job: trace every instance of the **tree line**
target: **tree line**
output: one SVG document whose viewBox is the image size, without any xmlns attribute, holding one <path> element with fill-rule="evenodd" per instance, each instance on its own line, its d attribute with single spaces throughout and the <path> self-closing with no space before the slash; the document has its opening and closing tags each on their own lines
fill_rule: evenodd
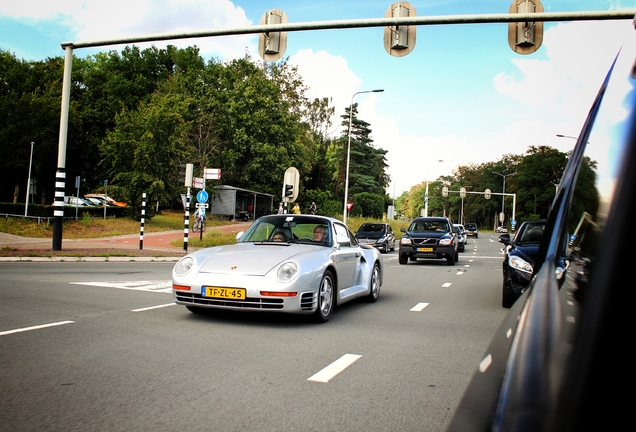
<svg viewBox="0 0 636 432">
<path fill-rule="evenodd" d="M 299 202 L 305 210 L 315 200 L 323 214 L 341 213 L 344 194 L 345 160 L 349 121 L 349 106 L 343 115 L 343 132 L 338 138 L 329 135 L 335 110 L 328 98 L 309 100 L 305 95 L 307 89 L 296 69 L 286 61 L 271 63 L 253 60 L 249 55 L 232 61 L 204 60 L 195 46 L 182 49 L 169 46 L 164 49 L 129 46 L 120 52 L 112 50 L 84 58 L 74 57 L 73 62 L 66 159 L 67 196 L 75 194 L 74 179 L 80 176 L 82 192 L 105 192 L 107 180 L 108 194 L 121 201 L 129 202 L 134 213 L 141 204 L 142 193 L 171 206 L 180 206 L 185 187 L 179 181 L 180 164 L 193 163 L 195 175 L 200 176 L 204 167 L 221 169 L 222 179 L 211 184 L 223 184 L 270 194 L 280 198 L 285 169 L 294 165 L 301 172 Z M 30 159 L 31 142 L 35 142 L 31 177 L 36 179 L 33 201 L 45 205 L 53 202 L 58 147 L 63 58 L 57 57 L 39 61 L 22 61 L 7 51 L 0 50 L 0 146 L 4 156 L 0 161 L 0 202 L 24 202 Z M 370 125 L 357 117 L 357 105 L 353 105 L 349 198 L 360 203 L 355 209 L 376 217 L 381 216 L 387 199 L 386 151 L 373 146 Z"/>
<path fill-rule="evenodd" d="M 107 192 L 117 200 L 129 202 L 132 214 L 137 214 L 145 191 L 149 201 L 160 201 L 164 207 L 179 208 L 185 188 L 179 181 L 179 165 L 193 162 L 198 177 L 204 167 L 221 169 L 221 180 L 209 182 L 281 196 L 284 171 L 293 165 L 300 171 L 299 205 L 306 211 L 314 200 L 321 215 L 341 216 L 343 207 L 349 125 L 351 129 L 349 200 L 355 203 L 350 215 L 380 218 L 394 201 L 386 192 L 389 181 L 386 151 L 373 145 L 371 125 L 358 117 L 357 104 L 344 108 L 340 136 L 330 136 L 335 109 L 327 96 L 311 100 L 305 96 L 307 88 L 297 70 L 286 60 L 268 63 L 246 56 L 232 61 L 204 60 L 196 46 L 180 49 L 170 45 L 164 49 L 129 46 L 120 51 L 111 50 L 83 58 L 74 56 L 73 63 L 66 159 L 66 195 L 75 195 L 75 177 L 81 177 L 80 193 Z M 0 190 L 0 202 L 25 203 L 29 165 L 35 183 L 30 201 L 48 206 L 53 202 L 58 148 L 63 62 L 62 56 L 39 61 L 22 61 L 10 52 L 0 49 Z M 501 196 L 494 196 L 488 200 L 477 194 L 469 194 L 462 200 L 457 192 L 442 198 L 441 189 L 445 186 L 453 192 L 464 186 L 470 193 L 487 189 L 500 193 L 503 174 L 517 173 L 506 178 L 506 193 L 517 193 L 517 220 L 546 216 L 569 154 L 544 146 L 532 146 L 525 155 L 503 155 L 500 160 L 479 165 L 459 166 L 450 174 L 429 183 L 429 215 L 446 215 L 459 223 L 463 207 L 464 221 L 475 222 L 484 227 L 493 226 L 501 209 Z M 396 215 L 410 218 L 420 215 L 424 204 L 425 182 L 395 198 Z M 594 176 L 595 163 L 588 160 L 583 175 Z M 512 200 L 506 197 L 507 222 L 511 218 Z M 594 200 L 594 190 L 576 192 Z M 30 163 L 31 142 L 35 143 Z"/>
</svg>

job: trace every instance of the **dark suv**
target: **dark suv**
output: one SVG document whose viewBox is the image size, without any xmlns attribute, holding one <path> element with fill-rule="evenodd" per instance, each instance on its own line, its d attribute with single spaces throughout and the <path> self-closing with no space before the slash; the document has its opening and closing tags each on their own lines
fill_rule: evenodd
<svg viewBox="0 0 636 432">
<path fill-rule="evenodd" d="M 400 229 L 404 234 L 399 244 L 399 263 L 403 265 L 407 264 L 408 260 L 415 261 L 419 258 L 436 259 L 446 259 L 448 265 L 454 265 L 459 260 L 458 251 L 458 237 L 450 220 L 444 217 L 421 217 L 413 220 L 408 229 Z"/>
<path fill-rule="evenodd" d="M 476 238 L 478 238 L 478 231 L 477 224 L 475 223 L 466 223 L 465 226 L 466 231 L 468 236 L 472 236 Z"/>
</svg>

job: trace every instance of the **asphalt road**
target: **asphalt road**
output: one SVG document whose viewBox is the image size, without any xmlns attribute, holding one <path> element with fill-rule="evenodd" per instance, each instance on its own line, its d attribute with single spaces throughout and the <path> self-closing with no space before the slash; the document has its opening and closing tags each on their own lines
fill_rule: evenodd
<svg viewBox="0 0 636 432">
<path fill-rule="evenodd" d="M 173 431 L 441 431 L 445 429 L 472 375 L 484 357 L 488 343 L 507 311 L 501 308 L 501 246 L 493 235 L 482 234 L 479 239 L 471 239 L 457 266 L 447 266 L 444 261 L 420 261 L 399 266 L 396 251 L 384 255 L 386 270 L 379 301 L 373 304 L 355 302 L 339 307 L 327 324 L 312 324 L 297 316 L 226 313 L 199 316 L 173 304 L 169 274 L 174 263 L 150 262 L 122 263 L 112 262 L 0 263 L 0 431 L 44 430 Z"/>
</svg>

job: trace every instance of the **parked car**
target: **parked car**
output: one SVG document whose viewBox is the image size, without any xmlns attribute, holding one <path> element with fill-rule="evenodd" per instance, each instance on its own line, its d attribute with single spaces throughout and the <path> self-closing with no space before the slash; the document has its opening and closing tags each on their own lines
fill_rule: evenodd
<svg viewBox="0 0 636 432">
<path fill-rule="evenodd" d="M 448 218 L 442 217 L 420 217 L 413 220 L 408 229 L 401 228 L 403 235 L 399 244 L 399 263 L 403 265 L 409 261 L 415 261 L 419 258 L 432 259 L 446 259 L 448 265 L 454 265 L 459 261 L 458 248 L 458 238 L 457 234 L 453 229 L 453 225 Z"/>
<path fill-rule="evenodd" d="M 84 199 L 92 203 L 93 205 L 98 206 L 115 206 L 107 201 L 109 200 L 107 200 L 102 197 L 88 196 L 90 197 L 85 197 Z"/>
<path fill-rule="evenodd" d="M 92 197 L 102 198 L 105 199 L 112 205 L 120 207 L 126 207 L 127 203 L 125 202 L 117 201 L 113 199 L 109 196 L 105 194 L 85 194 L 84 196 L 85 198 Z"/>
<path fill-rule="evenodd" d="M 546 222 L 545 220 L 537 220 L 533 221 L 526 221 L 522 223 L 512 241 L 508 232 L 499 236 L 499 241 L 506 246 L 502 268 L 503 272 L 502 306 L 509 309 L 515 301 L 526 289 L 534 273 L 534 267 L 539 248 L 543 237 L 543 233 Z"/>
<path fill-rule="evenodd" d="M 69 196 L 65 196 L 64 199 L 64 205 L 66 206 L 79 207 L 91 207 L 95 205 L 93 203 L 89 201 L 79 197 Z"/>
<path fill-rule="evenodd" d="M 496 227 L 495 230 L 496 233 L 507 233 L 508 231 L 507 227 L 502 225 L 500 225 Z"/>
<path fill-rule="evenodd" d="M 454 227 L 456 227 L 458 231 L 458 251 L 460 252 L 464 252 L 465 250 L 465 246 L 467 242 L 467 233 L 465 228 L 463 224 L 454 224 Z"/>
<path fill-rule="evenodd" d="M 466 223 L 465 226 L 467 233 L 468 236 L 471 236 L 475 238 L 478 238 L 478 231 L 477 224 L 475 223 Z"/>
<path fill-rule="evenodd" d="M 382 252 L 386 252 L 395 250 L 395 236 L 390 224 L 386 223 L 364 223 L 354 232 L 356 238 L 360 244 L 365 244 L 373 246 L 377 248 Z"/>
<path fill-rule="evenodd" d="M 373 303 L 379 297 L 383 274 L 383 263 L 381 254 L 376 248 L 361 246 L 347 227 L 339 220 L 322 216 L 285 214 L 264 216 L 255 221 L 246 232 L 237 234 L 238 242 L 234 244 L 202 249 L 185 256 L 174 267 L 172 273 L 173 291 L 176 303 L 184 306 L 194 314 L 209 309 L 222 309 L 239 311 L 291 313 L 309 315 L 317 322 L 327 322 L 336 306 L 361 297 Z"/>
<path fill-rule="evenodd" d="M 508 431 L 539 431 L 621 430 L 632 421 L 631 399 L 620 392 L 624 382 L 629 389 L 631 361 L 624 356 L 633 339 L 629 319 L 633 312 L 628 269 L 636 262 L 636 250 L 625 243 L 625 235 L 633 229 L 632 211 L 636 187 L 636 77 L 634 70 L 636 55 L 636 36 L 632 33 L 613 62 L 584 119 L 574 120 L 572 125 L 582 125 L 559 182 L 544 228 L 543 237 L 534 265 L 534 274 L 525 292 L 518 298 L 502 321 L 485 353 L 475 363 L 475 372 L 447 428 L 447 432 Z M 588 63 L 599 62 L 594 57 Z"/>
</svg>

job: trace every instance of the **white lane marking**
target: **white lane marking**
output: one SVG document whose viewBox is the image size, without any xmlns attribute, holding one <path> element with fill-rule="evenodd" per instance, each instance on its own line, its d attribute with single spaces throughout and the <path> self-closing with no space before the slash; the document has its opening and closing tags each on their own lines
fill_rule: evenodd
<svg viewBox="0 0 636 432">
<path fill-rule="evenodd" d="M 506 337 L 509 338 L 512 336 L 512 329 L 508 329 L 506 333 Z"/>
<path fill-rule="evenodd" d="M 168 303 L 170 304 L 166 304 L 148 307 L 136 309 L 131 310 L 131 312 L 141 312 L 155 309 L 167 307 L 177 305 L 174 303 Z"/>
<path fill-rule="evenodd" d="M 172 280 L 163 280 L 161 281 L 123 281 L 101 282 L 70 282 L 73 284 L 112 288 L 133 290 L 153 292 L 169 293 L 172 292 Z"/>
<path fill-rule="evenodd" d="M 463 275 L 464 273 L 464 271 L 460 269 L 460 270 L 457 271 L 456 275 Z"/>
<path fill-rule="evenodd" d="M 492 362 L 492 358 L 491 354 L 488 354 L 480 363 L 479 367 L 479 371 L 482 373 L 484 373 L 488 368 Z"/>
<path fill-rule="evenodd" d="M 345 354 L 340 358 L 312 376 L 307 381 L 321 382 L 326 383 L 338 374 L 343 371 L 357 360 L 362 357 L 361 355 L 351 354 Z"/>
<path fill-rule="evenodd" d="M 52 323 L 35 326 L 28 327 L 17 329 L 0 332 L 0 336 L 8 335 L 10 334 L 29 331 L 34 330 L 40 329 L 67 324 L 74 323 L 74 321 L 62 321 L 60 322 Z"/>
<path fill-rule="evenodd" d="M 466 268 L 470 267 L 470 264 L 465 264 L 464 267 Z"/>
<path fill-rule="evenodd" d="M 470 259 L 469 262 L 474 262 L 474 260 L 472 259 Z"/>
<path fill-rule="evenodd" d="M 451 283 L 444 283 L 442 286 L 444 288 L 449 287 L 453 284 Z"/>
<path fill-rule="evenodd" d="M 410 311 L 419 312 L 421 311 L 429 305 L 429 303 L 418 303 L 417 305 L 410 309 Z"/>
</svg>

